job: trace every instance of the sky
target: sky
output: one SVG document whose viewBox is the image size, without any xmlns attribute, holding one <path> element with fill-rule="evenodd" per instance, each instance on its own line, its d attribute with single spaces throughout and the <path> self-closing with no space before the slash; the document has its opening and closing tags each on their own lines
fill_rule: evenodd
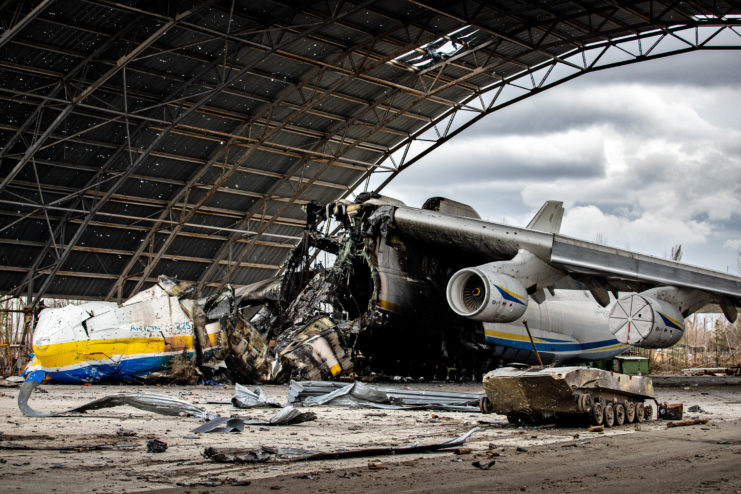
<svg viewBox="0 0 741 494">
<path fill-rule="evenodd" d="M 485 220 L 523 227 L 546 200 L 562 200 L 566 209 L 561 234 L 664 258 L 669 256 L 673 245 L 682 244 L 682 262 L 739 275 L 739 251 L 741 247 L 741 50 L 729 51 L 700 51 L 601 71 L 579 77 L 489 115 L 400 174 L 381 193 L 403 200 L 409 206 L 420 207 L 427 197 L 442 196 L 472 205 Z"/>
</svg>

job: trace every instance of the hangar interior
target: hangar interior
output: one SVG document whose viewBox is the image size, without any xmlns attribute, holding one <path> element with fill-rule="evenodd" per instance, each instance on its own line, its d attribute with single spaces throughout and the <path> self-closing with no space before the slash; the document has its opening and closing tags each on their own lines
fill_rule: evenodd
<svg viewBox="0 0 741 494">
<path fill-rule="evenodd" d="M 278 274 L 285 259 L 303 236 L 306 204 L 349 198 L 366 189 L 370 175 L 380 175 L 382 187 L 408 167 L 485 116 L 529 96 L 589 72 L 694 50 L 738 49 L 741 45 L 741 6 L 735 0 L 633 1 L 592 0 L 540 2 L 501 0 L 395 0 L 296 2 L 265 0 L 200 1 L 20 0 L 0 3 L 0 292 L 6 297 L 25 297 L 31 307 L 44 297 L 121 301 L 149 285 L 161 274 L 197 283 L 197 294 L 209 295 L 227 284 L 240 287 Z"/>
</svg>

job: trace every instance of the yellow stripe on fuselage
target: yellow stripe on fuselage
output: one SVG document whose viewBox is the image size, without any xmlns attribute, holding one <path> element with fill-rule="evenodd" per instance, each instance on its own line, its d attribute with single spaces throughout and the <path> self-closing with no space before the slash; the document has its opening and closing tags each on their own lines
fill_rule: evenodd
<svg viewBox="0 0 741 494">
<path fill-rule="evenodd" d="M 388 301 L 384 300 L 379 300 L 376 304 L 379 308 L 393 312 L 402 312 L 402 307 L 398 305 Z"/>
<path fill-rule="evenodd" d="M 43 367 L 52 368 L 64 367 L 88 361 L 107 360 L 115 356 L 126 356 L 161 354 L 170 354 L 193 350 L 193 335 L 188 335 L 166 337 L 167 345 L 162 337 L 150 338 L 126 338 L 91 340 L 80 340 L 33 347 L 36 358 Z M 219 343 L 219 333 L 209 333 L 209 344 L 216 347 Z"/>
<path fill-rule="evenodd" d="M 494 284 L 494 285 L 497 289 L 502 291 L 506 293 L 516 299 L 518 299 L 527 303 L 527 297 L 524 297 L 518 294 L 499 285 Z"/>
<path fill-rule="evenodd" d="M 485 335 L 488 336 L 504 339 L 515 341 L 523 341 L 530 342 L 529 336 L 516 334 L 506 332 L 502 332 L 490 329 L 485 329 Z M 543 343 L 547 343 L 547 341 L 537 337 L 533 337 L 533 341 Z"/>
<path fill-rule="evenodd" d="M 595 349 L 582 350 L 585 352 L 600 352 L 605 351 L 622 348 L 626 347 L 629 345 L 620 343 L 620 344 L 613 345 L 604 347 L 594 348 Z"/>
<path fill-rule="evenodd" d="M 525 335 L 521 335 L 493 330 L 489 329 L 485 329 L 485 335 L 506 340 L 524 342 L 528 342 L 531 340 Z M 613 345 L 606 346 L 589 349 L 579 350 L 586 353 L 593 353 L 606 351 L 628 347 L 627 344 L 618 343 Z M 570 340 L 546 341 L 541 338 L 533 337 L 533 341 L 537 343 L 552 343 L 556 345 L 561 343 L 570 344 L 576 344 L 577 342 Z"/>
</svg>

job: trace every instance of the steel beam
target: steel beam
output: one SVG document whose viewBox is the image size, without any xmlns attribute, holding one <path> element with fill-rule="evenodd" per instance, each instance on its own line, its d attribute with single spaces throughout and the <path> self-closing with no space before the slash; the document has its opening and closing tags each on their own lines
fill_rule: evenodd
<svg viewBox="0 0 741 494">
<path fill-rule="evenodd" d="M 206 4 L 202 4 L 198 7 L 184 12 L 169 20 L 127 54 L 120 58 L 115 66 L 111 68 L 72 99 L 70 103 L 59 113 L 55 119 L 33 143 L 26 151 L 21 159 L 0 183 L 0 193 L 11 182 L 25 165 L 30 161 L 46 140 L 67 117 L 77 105 L 87 98 L 107 81 L 121 70 L 133 59 L 145 50 L 165 33 L 186 18 L 203 8 Z"/>
<path fill-rule="evenodd" d="M 21 19 L 3 33 L 0 37 L 0 48 L 4 47 L 15 36 L 49 6 L 53 3 L 54 0 L 42 0 L 30 11 Z"/>
</svg>

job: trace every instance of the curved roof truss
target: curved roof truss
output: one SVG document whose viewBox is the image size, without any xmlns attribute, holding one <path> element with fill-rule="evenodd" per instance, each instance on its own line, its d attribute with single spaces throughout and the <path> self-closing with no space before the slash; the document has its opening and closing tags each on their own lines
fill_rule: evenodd
<svg viewBox="0 0 741 494">
<path fill-rule="evenodd" d="M 375 174 L 386 174 L 383 185 L 437 147 L 495 110 L 588 72 L 699 49 L 738 49 L 741 45 L 741 5 L 733 0 L 558 1 L 554 2 L 373 0 L 367 1 L 288 2 L 263 0 L 149 2 L 104 0 L 36 0 L 0 4 L 0 169 L 0 291 L 14 295 L 125 299 L 162 273 L 197 282 L 202 293 L 230 283 L 236 287 L 274 275 L 303 232 L 303 204 L 348 196 Z"/>
</svg>

